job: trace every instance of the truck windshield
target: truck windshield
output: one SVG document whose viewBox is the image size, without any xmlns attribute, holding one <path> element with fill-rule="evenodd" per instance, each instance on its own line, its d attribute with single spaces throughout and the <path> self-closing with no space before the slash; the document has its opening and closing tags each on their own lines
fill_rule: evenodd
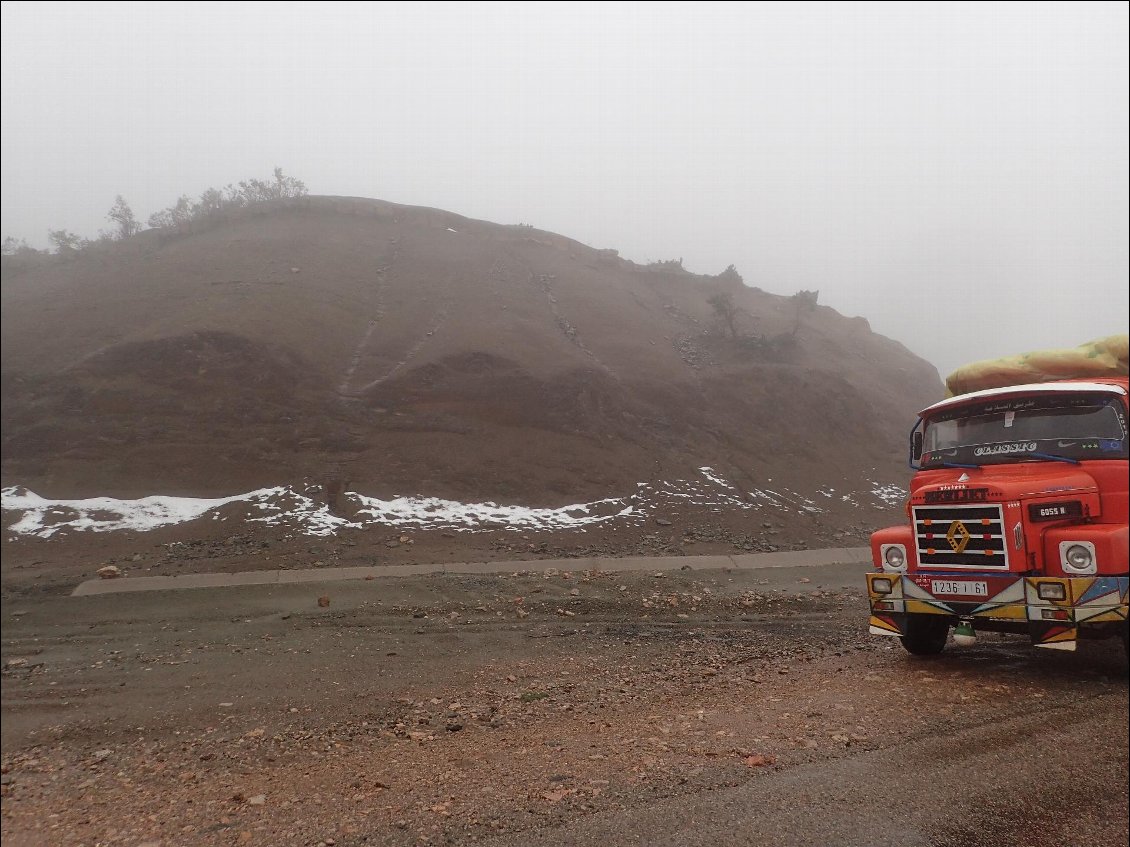
<svg viewBox="0 0 1130 847">
<path fill-rule="evenodd" d="M 1053 457 L 1078 460 L 1127 458 L 1127 414 L 1119 399 L 1108 395 L 1042 395 L 1037 397 L 1012 398 L 942 410 L 926 420 L 923 439 L 922 467 L 942 467 L 955 462 L 980 465 L 1043 460 Z"/>
</svg>

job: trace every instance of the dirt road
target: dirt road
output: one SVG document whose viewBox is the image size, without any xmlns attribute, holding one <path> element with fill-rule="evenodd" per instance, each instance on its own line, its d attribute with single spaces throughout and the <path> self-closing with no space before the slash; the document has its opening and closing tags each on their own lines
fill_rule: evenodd
<svg viewBox="0 0 1130 847">
<path fill-rule="evenodd" d="M 1018 640 L 992 637 L 933 661 L 911 660 L 894 641 L 867 636 L 860 564 L 777 569 L 610 573 L 590 571 L 434 576 L 73 597 L 28 594 L 3 601 L 3 839 L 9 845 L 138 845 L 681 844 L 943 845 L 1124 843 L 1127 833 L 1127 677 L 1121 644 L 1088 642 L 1077 655 L 1037 651 Z"/>
</svg>

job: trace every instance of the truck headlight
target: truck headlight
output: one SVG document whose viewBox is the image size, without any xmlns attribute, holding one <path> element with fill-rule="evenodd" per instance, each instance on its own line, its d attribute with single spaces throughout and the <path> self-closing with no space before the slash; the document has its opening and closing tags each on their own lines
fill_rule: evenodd
<svg viewBox="0 0 1130 847">
<path fill-rule="evenodd" d="M 1068 572 L 1076 574 L 1091 574 L 1097 572 L 1097 565 L 1094 545 L 1090 542 L 1082 541 L 1066 541 L 1060 543 L 1060 557 L 1063 569 Z"/>
<path fill-rule="evenodd" d="M 1065 585 L 1061 583 L 1040 582 L 1037 586 L 1038 596 L 1041 600 L 1062 601 L 1066 600 L 1066 594 Z"/>
<path fill-rule="evenodd" d="M 874 593 L 879 594 L 891 594 L 893 590 L 893 584 L 891 578 L 873 578 L 871 582 L 871 587 Z"/>
<path fill-rule="evenodd" d="M 900 544 L 888 544 L 882 545 L 881 554 L 883 561 L 883 570 L 889 572 L 896 572 L 900 573 L 904 571 L 906 566 L 906 554 L 905 547 Z"/>
</svg>

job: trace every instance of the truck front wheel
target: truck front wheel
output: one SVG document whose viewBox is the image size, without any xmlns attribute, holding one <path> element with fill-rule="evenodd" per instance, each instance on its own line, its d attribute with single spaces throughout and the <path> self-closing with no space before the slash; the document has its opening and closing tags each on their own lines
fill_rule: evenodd
<svg viewBox="0 0 1130 847">
<path fill-rule="evenodd" d="M 929 615 L 912 615 L 907 618 L 906 633 L 899 638 L 904 647 L 909 653 L 919 656 L 932 656 L 940 654 L 945 648 L 949 630 L 949 622 L 945 617 Z"/>
</svg>

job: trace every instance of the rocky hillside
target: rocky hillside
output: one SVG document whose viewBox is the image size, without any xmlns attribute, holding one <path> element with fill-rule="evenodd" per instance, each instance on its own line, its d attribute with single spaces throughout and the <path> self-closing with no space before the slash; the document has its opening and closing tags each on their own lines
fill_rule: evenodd
<svg viewBox="0 0 1130 847">
<path fill-rule="evenodd" d="M 634 493 L 638 483 L 690 478 L 707 466 L 742 492 L 785 487 L 802 493 L 904 481 L 904 438 L 914 412 L 943 395 L 937 370 L 856 318 L 847 318 L 806 298 L 780 297 L 745 285 L 733 271 L 706 277 L 685 272 L 677 260 L 642 266 L 549 232 L 472 220 L 441 211 L 352 198 L 308 197 L 231 213 L 179 232 L 155 231 L 27 268 L 5 265 L 2 289 L 3 483 L 54 497 L 173 495 L 218 496 L 299 481 L 339 484 L 372 496 L 418 495 L 554 506 Z"/>
</svg>

